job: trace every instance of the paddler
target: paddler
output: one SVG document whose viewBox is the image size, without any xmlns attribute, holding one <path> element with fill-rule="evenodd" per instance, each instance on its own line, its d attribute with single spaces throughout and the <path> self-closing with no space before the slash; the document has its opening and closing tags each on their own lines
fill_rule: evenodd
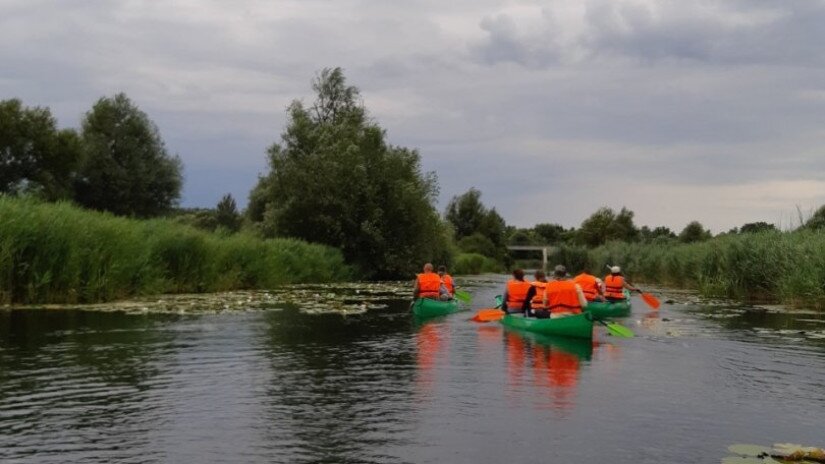
<svg viewBox="0 0 825 464">
<path fill-rule="evenodd" d="M 455 287 L 453 279 L 448 273 L 447 275 L 447 269 L 445 265 L 440 265 L 438 268 L 438 274 L 441 280 L 440 289 L 440 299 L 445 300 L 453 300 L 455 293 Z"/>
<path fill-rule="evenodd" d="M 547 283 L 545 291 L 544 305 L 546 309 L 534 312 L 537 318 L 546 318 L 550 317 L 554 318 L 568 316 L 581 313 L 587 302 L 581 287 L 569 278 L 565 266 L 561 265 L 557 265 L 554 269 L 553 275 L 554 279 Z"/>
<path fill-rule="evenodd" d="M 423 273 L 418 274 L 414 285 L 414 298 L 439 299 L 441 283 L 441 277 L 433 271 L 433 265 L 430 263 L 426 263 L 423 268 Z"/>
<path fill-rule="evenodd" d="M 590 302 L 598 300 L 605 301 L 602 280 L 591 274 L 589 269 L 586 265 L 580 274 L 574 277 L 573 281 L 580 286 L 587 301 Z"/>
<path fill-rule="evenodd" d="M 527 298 L 527 293 L 532 287 L 531 283 L 524 280 L 524 271 L 521 269 L 515 269 L 512 274 L 514 278 L 507 282 L 501 309 L 509 314 L 526 312 L 529 308 L 529 301 Z"/>
<path fill-rule="evenodd" d="M 604 278 L 605 290 L 604 295 L 609 302 L 624 302 L 626 299 L 624 293 L 624 289 L 641 293 L 641 291 L 624 278 L 621 272 L 621 268 L 618 266 L 612 266 L 610 269 L 610 274 Z"/>
<path fill-rule="evenodd" d="M 533 315 L 533 312 L 537 310 L 543 310 L 547 308 L 544 305 L 544 295 L 547 282 L 548 284 L 545 273 L 541 270 L 537 270 L 534 274 L 535 281 L 530 282 L 531 286 L 526 296 L 526 300 L 530 302 L 529 311 L 526 312 L 527 315 Z"/>
</svg>

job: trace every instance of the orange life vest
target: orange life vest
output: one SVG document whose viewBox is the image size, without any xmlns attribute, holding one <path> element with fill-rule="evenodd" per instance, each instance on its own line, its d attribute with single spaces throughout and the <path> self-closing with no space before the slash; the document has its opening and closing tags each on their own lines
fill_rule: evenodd
<svg viewBox="0 0 825 464">
<path fill-rule="evenodd" d="M 624 278 L 619 275 L 611 275 L 606 276 L 604 281 L 605 285 L 605 297 L 613 299 L 625 299 L 624 290 Z"/>
<path fill-rule="evenodd" d="M 455 291 L 453 280 L 451 276 L 447 274 L 445 274 L 441 279 L 442 282 L 445 286 L 450 294 L 450 295 L 454 295 Z"/>
<path fill-rule="evenodd" d="M 546 293 L 548 302 L 547 306 L 550 311 L 554 313 L 572 312 L 577 314 L 581 312 L 581 307 L 575 282 L 568 280 L 563 280 L 559 281 L 552 281 L 547 284 Z"/>
<path fill-rule="evenodd" d="M 599 293 L 598 290 L 598 284 L 597 279 L 593 276 L 585 273 L 581 273 L 572 280 L 581 287 L 584 295 L 587 301 L 591 301 L 595 300 Z"/>
<path fill-rule="evenodd" d="M 436 299 L 439 298 L 440 292 L 441 279 L 439 275 L 432 272 L 428 272 L 417 275 L 418 291 L 418 298 L 432 298 Z"/>
<path fill-rule="evenodd" d="M 507 284 L 507 309 L 520 309 L 525 301 L 528 292 L 531 287 L 530 283 L 526 281 L 522 281 L 511 279 Z"/>
<path fill-rule="evenodd" d="M 535 281 L 530 283 L 536 290 L 535 295 L 531 301 L 531 308 L 535 310 L 536 309 L 546 309 L 544 303 L 545 289 L 547 285 L 547 282 Z"/>
</svg>

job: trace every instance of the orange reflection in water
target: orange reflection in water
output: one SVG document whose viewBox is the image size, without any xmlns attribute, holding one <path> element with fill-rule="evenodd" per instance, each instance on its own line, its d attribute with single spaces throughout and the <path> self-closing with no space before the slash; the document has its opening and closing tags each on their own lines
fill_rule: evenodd
<svg viewBox="0 0 825 464">
<path fill-rule="evenodd" d="M 431 390 L 435 379 L 434 368 L 437 362 L 438 355 L 446 350 L 449 340 L 447 328 L 444 324 L 429 323 L 422 326 L 416 334 L 416 343 L 417 351 L 416 360 L 417 372 L 416 383 L 417 387 L 420 392 L 427 392 Z"/>
<path fill-rule="evenodd" d="M 548 337 L 512 331 L 505 331 L 505 343 L 507 351 L 507 362 L 508 382 L 512 391 L 518 395 L 533 394 L 549 402 L 539 402 L 553 409 L 562 412 L 570 411 L 575 405 L 575 399 L 582 362 L 591 358 L 594 346 L 599 346 L 590 340 L 572 339 L 561 337 Z M 524 388 L 523 379 L 529 373 L 532 378 L 533 391 Z"/>
</svg>

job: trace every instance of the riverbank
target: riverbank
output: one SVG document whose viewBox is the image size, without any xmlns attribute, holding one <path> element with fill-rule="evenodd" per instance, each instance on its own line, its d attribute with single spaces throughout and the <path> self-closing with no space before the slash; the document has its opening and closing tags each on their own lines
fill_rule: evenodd
<svg viewBox="0 0 825 464">
<path fill-rule="evenodd" d="M 261 239 L 249 234 L 222 235 L 205 232 L 164 219 L 134 220 L 82 209 L 66 203 L 47 203 L 0 196 L 0 304 L 96 303 L 152 294 L 215 292 L 245 289 L 271 289 L 283 284 L 334 282 L 351 278 L 351 271 L 337 249 L 292 239 Z"/>
<path fill-rule="evenodd" d="M 658 244 L 612 243 L 590 251 L 587 259 L 597 274 L 606 263 L 621 265 L 631 279 L 672 287 L 697 289 L 703 296 L 732 298 L 742 301 L 771 301 L 797 307 L 825 308 L 825 231 L 796 231 L 727 235 L 699 243 L 685 244 L 670 241 Z"/>
</svg>

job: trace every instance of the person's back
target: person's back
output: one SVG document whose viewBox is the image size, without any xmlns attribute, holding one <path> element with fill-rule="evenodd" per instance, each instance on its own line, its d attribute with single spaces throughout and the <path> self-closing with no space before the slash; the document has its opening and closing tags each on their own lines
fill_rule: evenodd
<svg viewBox="0 0 825 464">
<path fill-rule="evenodd" d="M 440 276 L 433 272 L 433 268 L 432 264 L 428 263 L 424 265 L 423 273 L 417 275 L 414 291 L 414 298 L 419 298 L 438 299 L 440 294 L 441 280 Z"/>
<path fill-rule="evenodd" d="M 513 270 L 513 279 L 507 282 L 502 309 L 509 313 L 523 312 L 527 299 L 527 295 L 531 287 L 530 283 L 524 280 L 524 272 L 520 269 Z"/>
<path fill-rule="evenodd" d="M 443 299 L 452 299 L 455 294 L 455 287 L 453 279 L 447 272 L 446 266 L 441 265 L 438 269 L 438 274 L 441 280 L 440 291 L 440 297 Z"/>
<path fill-rule="evenodd" d="M 626 299 L 624 292 L 625 287 L 626 288 L 633 291 L 639 291 L 639 289 L 631 285 L 624 277 L 619 266 L 611 266 L 611 273 L 605 277 L 604 282 L 605 288 L 604 295 L 608 301 L 615 302 L 625 301 Z"/>
<path fill-rule="evenodd" d="M 598 279 L 594 276 L 585 271 L 583 271 L 572 280 L 580 286 L 587 302 L 593 301 L 600 297 L 601 291 L 599 284 Z"/>
<path fill-rule="evenodd" d="M 578 284 L 569 279 L 565 267 L 561 265 L 557 265 L 554 271 L 554 280 L 548 282 L 545 291 L 545 300 L 546 312 L 536 312 L 536 317 L 540 318 L 551 317 L 561 317 L 569 315 L 581 313 L 583 308 L 587 303 L 581 288 Z"/>
<path fill-rule="evenodd" d="M 532 289 L 529 291 L 527 296 L 530 300 L 530 306 L 533 311 L 546 309 L 544 301 L 546 285 L 548 283 L 544 272 L 540 270 L 537 270 L 534 275 L 536 280 L 531 283 Z"/>
</svg>

